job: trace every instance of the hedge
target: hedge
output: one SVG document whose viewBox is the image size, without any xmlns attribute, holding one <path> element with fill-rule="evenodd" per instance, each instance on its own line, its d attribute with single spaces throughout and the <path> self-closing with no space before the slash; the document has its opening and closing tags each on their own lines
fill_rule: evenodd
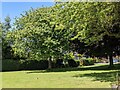
<svg viewBox="0 0 120 90">
<path fill-rule="evenodd" d="M 38 60 L 40 61 L 36 60 L 2 60 L 2 71 L 10 71 L 25 70 L 44 70 L 48 68 L 48 60 Z M 68 60 L 68 65 L 65 64 L 64 66 L 63 61 L 62 59 L 58 59 L 58 60 L 52 62 L 52 68 L 57 68 L 72 67 L 78 67 L 80 62 L 78 61 L 76 61 L 72 59 Z"/>
<path fill-rule="evenodd" d="M 2 60 L 2 71 L 14 71 L 19 70 L 20 63 L 18 62 L 20 61 L 8 60 Z"/>
<path fill-rule="evenodd" d="M 46 60 L 38 60 L 40 61 L 34 60 L 26 60 L 28 61 L 21 60 L 20 63 L 20 68 L 18 69 L 23 70 L 43 70 L 48 68 L 48 61 Z"/>
<path fill-rule="evenodd" d="M 10 71 L 23 70 L 41 70 L 49 68 L 48 67 L 48 61 L 46 60 L 39 60 L 41 61 L 33 60 L 18 60 L 20 61 L 14 60 L 2 60 L 2 71 Z"/>
</svg>

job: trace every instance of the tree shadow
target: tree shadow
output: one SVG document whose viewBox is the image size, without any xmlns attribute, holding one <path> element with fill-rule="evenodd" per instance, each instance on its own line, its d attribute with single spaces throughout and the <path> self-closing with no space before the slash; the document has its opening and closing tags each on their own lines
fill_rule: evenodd
<svg viewBox="0 0 120 90">
<path fill-rule="evenodd" d="M 106 82 L 115 82 L 117 79 L 117 74 L 120 74 L 120 71 L 118 70 L 116 71 L 107 72 L 95 73 L 83 74 L 79 74 L 72 76 L 74 77 L 78 77 L 76 78 L 83 77 L 87 77 L 94 78 L 93 81 L 97 81 Z"/>
<path fill-rule="evenodd" d="M 55 72 L 63 72 L 74 71 L 78 71 L 91 70 L 107 70 L 105 71 L 110 70 L 119 70 L 120 68 L 120 64 L 115 64 L 115 67 L 110 68 L 109 65 L 93 66 L 95 65 L 86 67 L 81 67 L 67 68 L 56 68 L 44 70 L 36 70 L 29 72 L 26 73 L 42 73 Z"/>
</svg>

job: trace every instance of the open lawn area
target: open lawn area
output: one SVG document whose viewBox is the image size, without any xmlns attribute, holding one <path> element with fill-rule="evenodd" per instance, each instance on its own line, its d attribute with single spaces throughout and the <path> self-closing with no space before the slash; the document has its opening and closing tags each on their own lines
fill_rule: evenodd
<svg viewBox="0 0 120 90">
<path fill-rule="evenodd" d="M 107 65 L 93 65 L 95 66 L 90 66 L 75 68 L 70 68 L 62 69 L 64 68 L 59 69 L 45 70 L 38 70 L 22 71 L 18 71 L 2 72 L 2 80 L 3 78 L 2 87 L 5 88 L 109 88 L 111 87 L 110 83 L 113 83 L 115 80 L 116 75 L 119 71 L 120 74 L 119 67 L 120 69 L 120 65 L 116 65 L 116 68 L 113 70 L 106 69 Z"/>
</svg>

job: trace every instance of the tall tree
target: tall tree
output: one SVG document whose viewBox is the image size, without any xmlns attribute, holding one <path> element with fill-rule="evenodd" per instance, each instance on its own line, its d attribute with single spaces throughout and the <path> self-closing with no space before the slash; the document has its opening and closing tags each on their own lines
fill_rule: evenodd
<svg viewBox="0 0 120 90">
<path fill-rule="evenodd" d="M 0 20 L 0 61 L 2 58 L 2 22 Z"/>
<path fill-rule="evenodd" d="M 5 59 L 12 58 L 12 52 L 11 51 L 12 49 L 9 42 L 6 37 L 8 32 L 10 31 L 11 25 L 10 24 L 11 20 L 9 16 L 8 15 L 5 19 L 5 20 L 2 24 L 2 28 L 1 26 L 2 30 L 2 58 Z"/>
<path fill-rule="evenodd" d="M 62 25 L 66 25 L 66 30 L 69 29 L 73 32 L 73 38 L 70 40 L 74 40 L 77 39 L 85 44 L 89 47 L 95 48 L 95 47 L 100 46 L 102 49 L 109 57 L 110 62 L 110 66 L 113 66 L 113 57 L 112 59 L 113 54 L 111 53 L 117 53 L 116 50 L 116 49 L 119 45 L 120 27 L 120 11 L 119 9 L 120 5 L 119 3 L 107 2 L 66 2 L 68 3 L 64 3 L 56 5 L 55 7 L 59 9 L 58 12 L 59 14 L 59 18 L 58 22 L 64 24 Z M 102 46 L 101 47 L 99 43 L 102 42 Z M 113 44 L 113 40 L 117 41 Z M 86 49 L 87 50 L 89 51 L 90 50 Z M 117 52 L 119 50 L 118 48 Z M 98 54 L 100 54 L 99 51 Z"/>
</svg>

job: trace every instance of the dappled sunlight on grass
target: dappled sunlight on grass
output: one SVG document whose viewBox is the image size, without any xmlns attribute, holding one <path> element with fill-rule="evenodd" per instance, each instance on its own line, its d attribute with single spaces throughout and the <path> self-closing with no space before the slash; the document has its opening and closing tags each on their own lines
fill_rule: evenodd
<svg viewBox="0 0 120 90">
<path fill-rule="evenodd" d="M 120 64 L 115 64 L 115 67 L 113 68 L 109 68 L 109 65 L 107 64 L 108 65 L 104 64 L 95 64 L 97 65 L 87 66 L 78 67 L 70 68 L 56 68 L 44 70 L 34 70 L 26 73 L 30 73 L 28 74 L 33 73 L 43 73 L 56 72 L 66 72 L 70 71 L 68 72 L 73 71 L 79 71 L 92 70 L 100 70 L 98 71 L 102 70 L 106 71 L 111 70 L 116 70 L 120 69 Z"/>
<path fill-rule="evenodd" d="M 101 72 L 97 73 L 97 72 L 85 74 L 77 74 L 72 77 L 81 77 L 79 78 L 83 77 L 87 77 L 94 78 L 93 80 L 95 81 L 108 82 L 115 82 L 116 81 L 116 77 L 117 73 L 120 73 L 120 71 L 110 71 L 106 72 Z"/>
</svg>

